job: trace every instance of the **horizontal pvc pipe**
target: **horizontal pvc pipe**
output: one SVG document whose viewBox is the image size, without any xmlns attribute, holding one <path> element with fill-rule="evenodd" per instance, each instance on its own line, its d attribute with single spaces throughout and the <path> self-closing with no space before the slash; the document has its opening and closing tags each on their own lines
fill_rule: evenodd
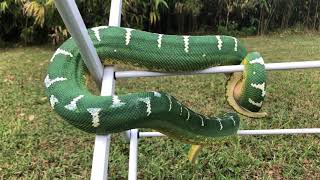
<svg viewBox="0 0 320 180">
<path fill-rule="evenodd" d="M 276 129 L 258 130 L 240 130 L 236 133 L 239 135 L 284 135 L 307 134 L 320 134 L 320 128 L 306 128 L 302 129 Z M 165 135 L 159 132 L 139 132 L 139 137 L 163 137 L 167 135 Z"/>
<path fill-rule="evenodd" d="M 189 72 L 177 73 L 163 73 L 159 72 L 141 71 L 123 71 L 115 72 L 115 77 L 118 78 L 125 78 L 142 77 L 146 77 L 167 76 L 186 75 L 201 74 L 222 73 L 226 73 L 239 72 L 243 71 L 244 66 L 242 65 L 232 65 L 228 66 L 218 66 L 198 71 Z M 318 61 L 307 61 L 295 62 L 273 63 L 265 64 L 266 70 L 282 70 L 301 69 L 320 68 L 320 60 L 316 60 Z"/>
<path fill-rule="evenodd" d="M 240 135 L 287 135 L 304 134 L 320 134 L 320 128 L 305 128 L 301 129 L 276 129 L 258 130 L 239 130 L 237 134 Z"/>
<path fill-rule="evenodd" d="M 167 136 L 159 132 L 139 132 L 139 138 L 142 137 L 164 137 Z"/>
</svg>

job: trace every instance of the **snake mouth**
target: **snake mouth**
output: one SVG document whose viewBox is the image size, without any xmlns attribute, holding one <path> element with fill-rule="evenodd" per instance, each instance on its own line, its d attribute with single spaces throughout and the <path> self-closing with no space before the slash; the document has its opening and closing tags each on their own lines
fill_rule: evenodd
<svg viewBox="0 0 320 180">
<path fill-rule="evenodd" d="M 239 100 L 241 96 L 244 89 L 244 78 L 241 72 L 237 72 L 232 74 L 227 82 L 226 89 L 226 93 L 227 101 L 232 108 L 239 113 L 245 116 L 253 118 L 262 118 L 266 116 L 267 114 L 268 113 L 262 112 L 254 112 L 250 111 L 244 107 L 240 106 Z"/>
</svg>

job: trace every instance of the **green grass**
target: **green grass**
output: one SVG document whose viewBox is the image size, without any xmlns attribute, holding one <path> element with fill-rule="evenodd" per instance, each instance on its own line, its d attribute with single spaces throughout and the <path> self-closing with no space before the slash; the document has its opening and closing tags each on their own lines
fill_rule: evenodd
<svg viewBox="0 0 320 180">
<path fill-rule="evenodd" d="M 90 175 L 94 139 L 94 135 L 85 133 L 71 126 L 52 112 L 45 97 L 43 82 L 48 61 L 53 53 L 53 49 L 46 47 L 18 47 L 20 48 L 0 49 L 0 179 L 88 179 Z M 198 164 L 194 165 L 187 162 L 184 144 L 168 138 L 146 138 L 139 141 L 138 179 L 283 179 L 320 179 L 320 138 L 316 135 L 302 135 L 300 136 L 236 136 L 223 139 L 217 139 L 213 146 L 206 147 L 199 156 Z M 241 129 L 252 129 L 320 127 L 320 70 L 307 70 L 272 72 L 268 72 L 268 95 L 263 110 L 269 113 L 269 117 L 262 119 L 256 119 L 242 118 Z M 118 80 L 116 90 L 118 94 L 139 91 L 159 90 L 168 92 L 181 100 L 195 110 L 208 115 L 213 115 L 228 109 L 224 96 L 224 86 L 226 79 L 223 74 L 176 77 L 125 79 Z M 287 35 L 281 36 L 254 37 L 243 39 L 249 50 L 255 50 L 261 52 L 267 63 L 274 62 L 320 59 L 320 35 Z M 128 166 L 128 144 L 124 143 L 120 135 L 112 135 L 112 142 L 109 167 L 109 173 L 110 179 L 126 179 Z M 120 70 L 126 67 L 120 65 Z"/>
</svg>

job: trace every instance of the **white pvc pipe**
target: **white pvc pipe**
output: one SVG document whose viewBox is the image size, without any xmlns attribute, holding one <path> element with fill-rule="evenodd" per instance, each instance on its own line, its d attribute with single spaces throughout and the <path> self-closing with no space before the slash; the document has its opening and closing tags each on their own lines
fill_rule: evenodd
<svg viewBox="0 0 320 180">
<path fill-rule="evenodd" d="M 137 178 L 137 168 L 138 150 L 138 133 L 139 133 L 137 129 L 132 129 L 131 131 L 130 144 L 129 161 L 128 179 L 129 180 L 136 180 Z"/>
<path fill-rule="evenodd" d="M 130 142 L 129 157 L 128 179 L 131 180 L 136 180 L 137 178 L 137 172 L 138 152 L 138 130 L 136 129 L 126 131 L 122 132 L 122 135 L 127 142 L 131 141 Z M 109 26 L 120 26 L 121 22 L 121 20 L 122 0 L 112 0 L 111 3 L 110 13 L 109 20 Z"/>
<path fill-rule="evenodd" d="M 276 129 L 258 130 L 239 130 L 237 134 L 240 135 L 284 135 L 307 134 L 320 134 L 320 128 L 304 128 L 300 129 Z"/>
<path fill-rule="evenodd" d="M 301 134 L 320 134 L 320 128 L 305 128 L 301 129 L 276 129 L 258 130 L 239 130 L 237 133 L 237 135 L 287 135 L 292 134 L 290 135 Z M 159 132 L 139 132 L 139 137 L 164 137 L 167 136 Z"/>
<path fill-rule="evenodd" d="M 96 83 L 98 87 L 101 87 L 101 82 L 103 74 L 103 67 L 96 51 L 90 38 L 86 27 L 74 0 L 54 0 L 55 4 L 67 28 L 80 51 L 81 56 L 82 56 L 87 67 L 89 71 Z"/>
<path fill-rule="evenodd" d="M 109 22 L 108 26 L 118 26 L 119 28 L 121 21 L 121 16 L 122 4 L 122 0 L 112 0 L 111 3 L 110 9 Z M 128 143 L 130 140 L 130 130 L 122 132 L 122 135 Z M 109 67 L 114 69 L 116 69 L 112 66 Z"/>
<path fill-rule="evenodd" d="M 159 132 L 139 132 L 139 138 L 144 137 L 164 137 L 167 136 Z"/>
<path fill-rule="evenodd" d="M 109 19 L 109 26 L 120 26 L 121 20 L 122 1 L 123 0 L 112 0 L 111 3 Z"/>
<path fill-rule="evenodd" d="M 125 78 L 142 77 L 146 77 L 167 76 L 186 75 L 201 74 L 222 73 L 226 73 L 239 72 L 243 71 L 244 66 L 242 65 L 231 65 L 229 66 L 218 66 L 198 71 L 191 72 L 173 73 L 152 72 L 148 71 L 120 71 L 115 73 L 115 77 L 118 78 Z M 295 62 L 273 63 L 265 64 L 266 70 L 282 70 L 301 69 L 320 68 L 320 60 L 316 60 L 318 61 L 307 61 Z"/>
<path fill-rule="evenodd" d="M 95 140 L 93 156 L 92 165 L 91 176 L 90 180 L 103 180 L 107 178 L 108 176 L 108 163 L 110 146 L 111 136 L 109 135 L 96 135 Z M 103 77 L 102 81 L 101 96 L 109 96 L 114 94 L 114 71 L 112 67 L 106 67 L 104 70 Z"/>
</svg>

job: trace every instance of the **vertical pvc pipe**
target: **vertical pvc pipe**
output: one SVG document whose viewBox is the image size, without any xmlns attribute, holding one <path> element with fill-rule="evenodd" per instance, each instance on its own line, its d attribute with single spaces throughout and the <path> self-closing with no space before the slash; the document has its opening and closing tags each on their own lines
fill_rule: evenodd
<svg viewBox="0 0 320 180">
<path fill-rule="evenodd" d="M 120 26 L 121 22 L 121 18 L 122 4 L 122 0 L 112 0 L 111 3 L 109 19 L 109 26 Z M 130 130 L 123 132 L 122 134 L 126 141 L 129 142 L 130 140 Z"/>
<path fill-rule="evenodd" d="M 111 3 L 110 13 L 109 18 L 109 26 L 120 26 L 121 22 L 121 18 L 122 4 L 122 0 L 112 0 Z"/>
<path fill-rule="evenodd" d="M 91 180 L 103 180 L 107 179 L 108 175 L 108 163 L 110 146 L 111 136 L 109 135 L 96 135 L 94 149 L 91 174 Z M 105 67 L 104 72 L 103 79 L 102 83 L 101 96 L 109 96 L 114 94 L 114 72 L 113 67 Z"/>
<path fill-rule="evenodd" d="M 137 129 L 132 129 L 131 132 L 130 145 L 129 160 L 129 164 L 128 179 L 131 180 L 136 180 L 137 178 L 137 170 L 138 152 L 138 133 L 139 133 Z"/>
<path fill-rule="evenodd" d="M 133 130 L 129 130 L 122 133 L 124 134 L 122 134 L 127 141 L 128 143 L 130 140 L 129 164 L 128 177 L 129 180 L 136 180 L 137 178 L 137 171 L 138 145 L 138 130 L 136 129 Z M 122 0 L 112 0 L 111 5 L 110 15 L 109 20 L 109 26 L 120 26 L 121 20 L 121 14 L 122 4 Z"/>
<path fill-rule="evenodd" d="M 93 77 L 98 87 L 101 87 L 101 82 L 103 75 L 103 67 L 91 40 L 88 34 L 87 29 L 84 23 L 76 4 L 74 0 L 55 0 L 55 4 L 64 22 L 80 51 L 80 52 L 89 71 Z M 108 164 L 109 151 L 110 143 L 110 135 L 102 136 L 97 135 L 95 139 L 94 153 L 93 158 L 92 166 L 91 179 L 97 180 L 102 180 L 107 178 Z M 114 73 L 112 68 L 111 72 L 107 67 L 104 77 L 103 87 L 100 94 L 105 96 L 113 94 L 113 87 Z"/>
</svg>

